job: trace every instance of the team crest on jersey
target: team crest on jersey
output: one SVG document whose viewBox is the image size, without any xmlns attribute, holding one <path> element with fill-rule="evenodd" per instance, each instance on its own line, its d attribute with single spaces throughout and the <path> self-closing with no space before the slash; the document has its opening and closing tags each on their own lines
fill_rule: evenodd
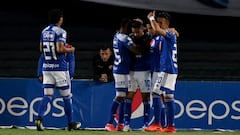
<svg viewBox="0 0 240 135">
<path fill-rule="evenodd" d="M 54 39 L 54 33 L 50 31 L 47 31 L 43 33 L 43 39 L 47 39 L 51 40 Z"/>
<path fill-rule="evenodd" d="M 155 43 L 155 40 L 153 38 L 150 43 L 150 47 L 154 47 Z"/>
</svg>

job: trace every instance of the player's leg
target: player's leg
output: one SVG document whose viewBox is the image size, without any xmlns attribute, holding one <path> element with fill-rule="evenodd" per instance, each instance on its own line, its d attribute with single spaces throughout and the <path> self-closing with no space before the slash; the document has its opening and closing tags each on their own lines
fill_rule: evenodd
<svg viewBox="0 0 240 135">
<path fill-rule="evenodd" d="M 62 96 L 64 103 L 64 107 L 65 115 L 67 116 L 68 128 L 69 131 L 73 129 L 73 112 L 72 99 L 72 95 L 71 91 L 69 87 L 69 73 L 66 71 L 56 71 L 54 76 L 56 80 L 56 86 L 59 90 L 61 96 Z"/>
<path fill-rule="evenodd" d="M 73 111 L 72 114 L 73 112 L 72 117 L 72 122 L 73 120 L 72 126 L 71 124 L 72 129 L 76 130 L 80 128 L 81 127 L 81 123 L 75 120 L 74 115 L 74 109 Z M 70 93 L 72 93 L 72 82 L 69 71 L 67 71 L 67 80 L 69 85 Z M 73 103 L 73 98 L 72 101 Z"/>
<path fill-rule="evenodd" d="M 136 81 L 134 77 L 134 72 L 132 71 L 130 71 L 129 78 L 128 83 L 129 81 L 128 89 L 128 93 L 127 91 L 126 97 L 124 103 L 124 127 L 123 131 L 131 131 L 130 124 L 131 119 L 132 107 L 132 101 L 135 94 L 137 87 L 138 89 Z"/>
<path fill-rule="evenodd" d="M 165 93 L 164 97 L 165 99 L 166 113 L 166 120 L 167 118 L 166 128 L 163 129 L 163 132 L 169 132 L 174 133 L 176 132 L 175 123 L 175 117 L 174 119 L 175 111 L 175 105 L 174 98 L 175 88 L 177 76 L 176 74 L 170 74 L 166 73 L 163 80 L 165 80 L 164 81 L 160 89 L 166 92 Z"/>
<path fill-rule="evenodd" d="M 165 122 L 165 118 L 162 117 L 166 115 L 165 114 L 164 103 L 165 103 L 163 97 L 164 92 L 160 89 L 163 84 L 164 84 L 165 80 L 164 75 L 165 77 L 165 73 L 163 72 L 158 72 L 157 75 L 157 79 L 156 79 L 154 84 L 153 82 L 153 86 L 152 93 L 154 99 L 155 97 L 157 101 L 157 97 L 158 98 L 162 99 L 159 102 L 160 108 L 158 118 L 159 116 L 160 121 L 159 128 L 157 128 L 153 127 L 155 128 L 154 131 L 161 132 L 162 130 L 162 126 L 166 124 L 164 124 Z M 157 107 L 156 108 L 157 110 Z"/>
<path fill-rule="evenodd" d="M 144 107 L 143 114 L 144 119 L 144 123 L 143 128 L 148 127 L 149 122 L 150 106 L 150 96 L 151 88 L 151 84 L 150 77 L 151 79 L 150 72 L 151 71 L 138 71 L 140 72 L 136 72 L 136 76 L 139 87 L 142 94 L 142 98 Z"/>
<path fill-rule="evenodd" d="M 152 103 L 153 113 L 154 119 L 153 123 L 143 130 L 146 130 L 144 131 L 154 132 L 158 129 L 162 128 L 162 122 L 161 122 L 162 120 L 161 115 L 162 115 L 161 111 L 162 109 L 162 105 L 163 105 L 159 94 L 155 94 L 157 93 L 151 91 Z M 154 72 L 152 73 L 151 84 L 151 90 L 153 90 L 153 87 L 158 77 L 158 72 Z"/>
<path fill-rule="evenodd" d="M 121 124 L 123 128 L 123 109 L 124 99 L 126 95 L 128 84 L 128 75 L 126 75 L 114 74 L 115 81 L 115 85 L 116 95 L 112 103 L 111 107 L 110 116 L 108 121 L 106 125 L 105 124 L 105 129 L 110 132 L 114 132 L 118 130 L 121 130 Z M 116 118 L 117 111 L 118 109 L 119 118 L 118 116 L 119 120 L 118 122 L 119 126 L 117 126 L 117 129 L 115 129 L 114 124 L 113 125 L 115 116 Z"/>
<path fill-rule="evenodd" d="M 43 85 L 44 95 L 41 101 L 40 102 L 38 110 L 38 115 L 35 122 L 37 127 L 38 132 L 39 131 L 43 131 L 42 121 L 44 114 L 47 109 L 48 102 L 49 103 L 52 99 L 52 97 L 54 93 L 55 81 L 51 73 L 52 72 L 44 71 L 43 72 Z"/>
</svg>

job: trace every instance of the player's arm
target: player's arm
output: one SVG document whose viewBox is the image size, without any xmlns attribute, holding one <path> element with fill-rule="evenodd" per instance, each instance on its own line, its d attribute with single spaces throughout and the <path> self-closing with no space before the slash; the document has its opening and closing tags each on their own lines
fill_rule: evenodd
<svg viewBox="0 0 240 135">
<path fill-rule="evenodd" d="M 40 48 L 39 49 L 41 53 L 43 50 L 43 46 L 41 41 L 40 43 L 40 47 L 39 45 Z"/>
<path fill-rule="evenodd" d="M 43 80 L 42 65 L 43 67 L 43 54 L 41 54 L 39 58 L 38 62 L 37 75 L 40 82 L 44 81 Z"/>
<path fill-rule="evenodd" d="M 131 46 L 130 45 L 129 50 L 135 54 L 141 54 L 142 50 L 143 49 L 136 45 L 133 46 Z"/>
<path fill-rule="evenodd" d="M 69 70 L 70 78 L 73 79 L 75 71 L 75 57 L 74 53 L 67 53 L 67 62 L 69 63 L 68 67 L 69 65 Z"/>
<path fill-rule="evenodd" d="M 136 45 L 130 37 L 128 37 L 127 40 L 128 40 L 127 43 L 127 47 L 132 53 L 137 54 L 141 54 L 142 50 L 143 49 L 139 46 L 141 45 Z"/>
<path fill-rule="evenodd" d="M 66 58 L 66 60 L 69 64 L 68 63 L 69 69 L 70 78 L 73 79 L 75 71 L 75 54 L 73 53 L 67 53 Z M 70 48 L 73 46 L 67 43 L 66 44 L 66 48 Z"/>
<path fill-rule="evenodd" d="M 71 53 L 75 51 L 75 47 L 72 46 L 71 48 L 67 48 L 65 47 L 63 42 L 56 42 L 57 50 L 58 53 Z"/>
<path fill-rule="evenodd" d="M 175 33 L 178 38 L 179 36 L 179 32 L 174 28 L 170 28 L 167 30 L 171 33 Z"/>
<path fill-rule="evenodd" d="M 155 17 L 155 11 L 151 12 L 150 12 L 147 17 L 148 17 L 149 20 L 153 29 L 156 34 L 159 34 L 165 37 L 166 35 L 166 31 L 164 29 L 160 28 L 159 24 L 156 22 Z"/>
</svg>

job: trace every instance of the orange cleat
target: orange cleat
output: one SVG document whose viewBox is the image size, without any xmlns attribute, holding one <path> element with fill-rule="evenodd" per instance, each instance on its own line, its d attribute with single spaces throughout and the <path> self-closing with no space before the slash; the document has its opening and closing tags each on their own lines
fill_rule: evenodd
<svg viewBox="0 0 240 135">
<path fill-rule="evenodd" d="M 118 131 L 123 131 L 124 125 L 125 124 L 117 124 L 116 129 Z"/>
<path fill-rule="evenodd" d="M 145 128 L 144 127 L 144 131 L 151 132 L 156 132 L 158 130 L 162 129 L 162 127 L 160 123 L 156 123 L 154 124 L 153 124 Z"/>
<path fill-rule="evenodd" d="M 114 126 L 113 124 L 106 124 L 105 127 L 106 131 L 111 132 L 116 132 L 117 131 Z"/>
<path fill-rule="evenodd" d="M 162 130 L 162 132 L 167 133 L 176 133 L 176 129 L 175 126 L 168 126 Z"/>
</svg>

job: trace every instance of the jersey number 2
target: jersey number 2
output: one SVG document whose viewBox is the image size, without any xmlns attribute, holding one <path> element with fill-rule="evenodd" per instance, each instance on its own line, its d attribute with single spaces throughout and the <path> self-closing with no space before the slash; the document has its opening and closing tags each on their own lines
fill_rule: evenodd
<svg viewBox="0 0 240 135">
<path fill-rule="evenodd" d="M 55 51 L 55 46 L 53 42 L 43 42 L 43 48 L 45 59 L 46 60 L 53 60 L 51 59 L 57 60 L 56 54 Z"/>
</svg>

